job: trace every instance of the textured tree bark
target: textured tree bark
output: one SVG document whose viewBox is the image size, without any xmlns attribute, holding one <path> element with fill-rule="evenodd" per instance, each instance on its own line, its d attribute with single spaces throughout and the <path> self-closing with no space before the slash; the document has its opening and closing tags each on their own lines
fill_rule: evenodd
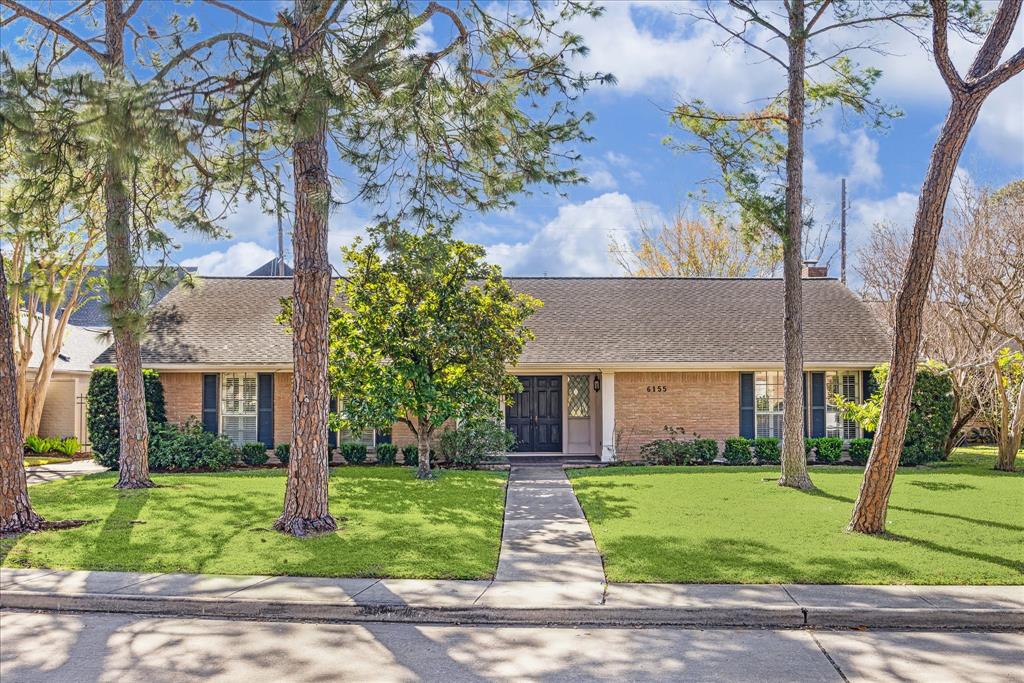
<svg viewBox="0 0 1024 683">
<path fill-rule="evenodd" d="M 430 442 L 433 431 L 429 424 L 422 420 L 418 420 L 417 436 L 418 458 L 417 479 L 428 479 L 432 477 L 430 458 Z"/>
<path fill-rule="evenodd" d="M 43 519 L 34 512 L 29 499 L 24 464 L 24 444 L 20 424 L 16 389 L 11 320 L 4 260 L 0 254 L 0 533 L 14 533 L 38 529 L 43 523 Z"/>
<path fill-rule="evenodd" d="M 963 406 L 966 401 L 963 397 L 957 394 L 954 398 L 954 414 L 956 417 L 944 444 L 944 451 L 943 460 L 947 460 L 956 446 L 965 427 L 974 417 L 978 411 L 977 407 L 973 404 L 964 410 L 962 410 Z"/>
<path fill-rule="evenodd" d="M 292 401 L 293 437 L 283 512 L 275 523 L 275 529 L 297 536 L 334 531 L 338 526 L 328 510 L 328 418 L 330 395 L 328 377 L 330 270 L 328 255 L 327 224 L 330 191 L 327 172 L 326 129 L 327 114 L 326 103 L 317 93 L 305 102 L 304 120 L 310 122 L 297 127 L 293 147 L 293 174 L 295 186 L 293 306 L 292 317 L 294 372 Z M 323 46 L 322 38 L 312 37 L 316 17 L 322 9 L 320 0 L 296 0 L 292 40 L 294 57 L 301 62 L 315 60 Z"/>
<path fill-rule="evenodd" d="M 784 398 L 783 431 L 780 485 L 805 490 L 813 489 L 813 485 L 808 475 L 804 445 L 802 318 L 802 213 L 805 97 L 804 80 L 806 50 L 804 0 L 791 0 L 789 7 L 790 35 L 789 50 L 787 148 L 786 172 L 787 178 L 785 209 L 786 224 L 783 246 L 784 314 Z"/>
<path fill-rule="evenodd" d="M 130 228 L 131 214 L 125 183 L 125 174 L 116 148 L 108 154 L 104 176 L 105 219 L 108 265 L 108 286 L 112 327 L 117 365 L 118 409 L 120 424 L 119 451 L 119 479 L 114 488 L 128 489 L 153 487 L 148 468 L 148 429 L 140 347 L 143 319 L 138 281 L 135 275 L 135 255 Z M 123 7 L 120 0 L 108 0 L 105 7 L 105 42 L 108 61 L 106 73 L 109 78 L 122 79 L 124 70 L 123 32 L 124 28 Z M 120 116 L 129 117 L 131 112 L 121 111 Z M 113 141 L 117 139 L 116 131 L 110 131 Z M 116 101 L 108 106 L 121 106 Z"/>
<path fill-rule="evenodd" d="M 957 164 L 969 133 L 978 116 L 984 96 L 956 94 L 932 152 L 931 159 L 919 197 L 910 252 L 896 301 L 893 346 L 888 377 L 884 390 L 879 424 L 849 527 L 851 531 L 873 534 L 884 533 L 888 501 L 905 439 L 918 356 L 922 337 L 923 311 L 930 283 L 946 200 Z"/>
<path fill-rule="evenodd" d="M 995 466 L 996 470 L 1011 472 L 1015 471 L 1015 461 L 1022 444 L 1022 430 L 1024 430 L 1024 383 L 1019 387 L 1015 401 L 1015 407 L 1011 410 L 1010 403 L 1011 399 L 1003 388 L 1003 375 L 998 364 L 994 364 L 997 378 L 1001 413 L 997 460 Z"/>
</svg>

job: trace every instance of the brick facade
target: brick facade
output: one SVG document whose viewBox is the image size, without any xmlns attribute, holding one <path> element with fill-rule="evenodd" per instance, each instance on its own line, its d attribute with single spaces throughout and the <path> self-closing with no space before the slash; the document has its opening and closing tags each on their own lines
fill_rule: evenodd
<svg viewBox="0 0 1024 683">
<path fill-rule="evenodd" d="M 666 436 L 665 425 L 685 429 L 687 439 L 696 434 L 703 438 L 715 438 L 720 442 L 739 435 L 739 372 L 642 372 L 638 373 L 615 373 L 615 429 L 618 459 L 635 459 L 639 457 L 639 446 L 647 442 Z"/>
<path fill-rule="evenodd" d="M 274 374 L 274 444 L 292 443 L 292 373 L 279 372 Z"/>
<path fill-rule="evenodd" d="M 202 373 L 182 372 L 160 372 L 160 380 L 164 390 L 167 421 L 172 423 L 183 424 L 191 417 L 202 420 Z"/>
</svg>

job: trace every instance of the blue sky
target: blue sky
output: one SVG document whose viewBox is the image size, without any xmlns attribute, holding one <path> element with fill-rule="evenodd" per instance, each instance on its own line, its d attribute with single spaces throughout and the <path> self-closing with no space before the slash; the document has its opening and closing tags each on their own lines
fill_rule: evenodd
<svg viewBox="0 0 1024 683">
<path fill-rule="evenodd" d="M 714 170 L 705 159 L 692 155 L 680 156 L 664 145 L 662 139 L 672 132 L 666 112 L 678 99 L 699 97 L 720 108 L 742 111 L 783 88 L 782 72 L 738 48 L 719 46 L 723 35 L 680 14 L 694 5 L 683 2 L 618 2 L 606 2 L 604 17 L 580 21 L 572 27 L 583 36 L 591 52 L 579 65 L 584 70 L 612 72 L 619 84 L 596 87 L 585 95 L 582 105 L 597 116 L 589 131 L 595 141 L 582 147 L 583 168 L 591 183 L 565 190 L 566 196 L 541 191 L 521 199 L 514 210 L 500 214 L 467 216 L 457 229 L 459 237 L 487 245 L 491 257 L 513 275 L 622 275 L 609 250 L 610 240 L 630 240 L 641 219 L 656 222 L 672 215 Z M 884 220 L 909 227 L 932 144 L 946 111 L 949 96 L 930 58 L 913 37 L 895 28 L 857 34 L 885 46 L 888 55 L 864 53 L 857 58 L 884 70 L 876 92 L 906 113 L 885 132 L 864 129 L 862 122 L 830 114 L 807 135 L 806 191 L 819 224 L 837 220 L 840 177 L 849 178 L 851 261 L 873 223 Z M 959 181 L 998 186 L 1024 175 L 1024 77 L 1016 77 L 987 102 L 960 163 Z M 233 237 L 211 242 L 180 234 L 179 261 L 212 275 L 245 274 L 271 257 L 276 249 L 276 218 L 261 213 L 257 204 L 237 206 L 224 224 Z M 337 209 L 329 218 L 332 261 L 338 262 L 338 248 L 363 231 L 370 209 L 356 204 Z M 963 73 L 973 56 L 973 46 L 954 38 L 952 56 Z M 204 31 L 220 29 L 225 16 L 199 8 Z M 255 14 L 271 16 L 278 0 L 239 3 Z M 1024 46 L 1024 19 L 1018 26 L 1006 54 Z M 433 27 L 427 27 L 423 39 L 429 43 Z M 832 261 L 832 273 L 838 271 L 838 257 Z"/>
</svg>

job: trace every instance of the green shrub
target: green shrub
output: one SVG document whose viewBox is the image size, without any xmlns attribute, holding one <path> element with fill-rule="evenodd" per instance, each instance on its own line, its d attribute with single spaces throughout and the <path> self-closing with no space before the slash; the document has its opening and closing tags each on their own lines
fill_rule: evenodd
<svg viewBox="0 0 1024 683">
<path fill-rule="evenodd" d="M 381 443 L 376 446 L 376 463 L 382 465 L 393 465 L 396 463 L 398 450 L 397 446 L 392 443 Z"/>
<path fill-rule="evenodd" d="M 88 405 L 88 416 L 87 421 L 94 459 L 100 464 L 111 469 L 118 468 L 119 444 L 119 426 L 120 422 L 117 400 L 117 371 L 113 368 L 96 368 L 92 373 L 87 395 Z M 150 370 L 143 370 L 143 376 L 147 416 L 151 437 L 156 433 L 156 426 L 166 422 L 163 388 L 157 372 Z"/>
<path fill-rule="evenodd" d="M 671 439 L 658 439 L 642 444 L 639 449 L 642 460 L 648 464 L 653 465 L 671 465 L 680 464 L 677 460 L 677 447 L 679 443 Z"/>
<path fill-rule="evenodd" d="M 74 436 L 71 436 L 59 441 L 55 446 L 54 450 L 68 456 L 74 456 L 82 449 L 78 438 Z"/>
<path fill-rule="evenodd" d="M 725 440 L 725 446 L 723 454 L 724 459 L 730 464 L 737 465 L 748 464 L 752 461 L 751 446 L 751 440 L 743 437 L 738 437 Z"/>
<path fill-rule="evenodd" d="M 812 451 L 815 447 L 817 443 L 818 438 L 805 438 L 804 441 L 805 451 L 805 455 L 809 461 Z"/>
<path fill-rule="evenodd" d="M 713 439 L 704 439 L 698 438 L 693 441 L 694 459 L 695 464 L 710 464 L 717 458 L 719 453 L 717 440 Z"/>
<path fill-rule="evenodd" d="M 403 457 L 403 464 L 409 466 L 418 466 L 418 448 L 417 444 L 408 444 L 401 449 Z"/>
<path fill-rule="evenodd" d="M 204 431 L 200 422 L 193 417 L 183 425 L 156 423 L 153 427 L 149 445 L 149 466 L 152 471 L 223 470 L 235 464 L 239 453 L 227 438 Z"/>
<path fill-rule="evenodd" d="M 240 456 L 243 463 L 250 466 L 260 466 L 266 464 L 269 458 L 266 446 L 262 443 L 246 443 L 240 449 Z"/>
<path fill-rule="evenodd" d="M 25 447 L 30 451 L 37 454 L 46 454 L 58 450 L 62 440 L 57 438 L 47 437 L 41 437 L 37 435 L 30 435 L 25 438 Z"/>
<path fill-rule="evenodd" d="M 447 462 L 460 467 L 475 467 L 487 457 L 495 454 L 507 452 L 515 443 L 515 436 L 501 424 L 484 416 L 476 419 L 468 420 L 458 426 L 444 430 L 440 438 L 439 447 L 441 458 Z"/>
<path fill-rule="evenodd" d="M 780 439 L 773 437 L 760 437 L 754 439 L 753 444 L 754 454 L 759 464 L 779 464 L 781 461 Z"/>
<path fill-rule="evenodd" d="M 290 454 L 290 443 L 280 443 L 275 448 L 275 454 L 279 461 L 284 465 L 288 465 Z"/>
<path fill-rule="evenodd" d="M 866 464 L 870 454 L 873 439 L 868 438 L 860 438 L 850 440 L 849 445 L 849 455 L 851 460 L 854 464 L 862 466 Z"/>
<path fill-rule="evenodd" d="M 825 437 L 816 439 L 816 446 L 817 452 L 816 459 L 818 463 L 834 464 L 841 458 L 843 449 L 843 439 L 836 437 Z"/>
<path fill-rule="evenodd" d="M 340 452 L 346 463 L 350 465 L 361 465 L 365 463 L 367 458 L 367 448 L 365 444 L 354 442 L 344 442 L 340 448 Z"/>
</svg>

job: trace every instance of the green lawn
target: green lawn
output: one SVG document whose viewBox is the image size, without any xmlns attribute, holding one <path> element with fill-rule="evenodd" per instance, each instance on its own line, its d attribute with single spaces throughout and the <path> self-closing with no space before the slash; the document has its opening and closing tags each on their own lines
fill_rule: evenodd
<svg viewBox="0 0 1024 683">
<path fill-rule="evenodd" d="M 814 467 L 811 476 L 818 490 L 808 494 L 776 486 L 777 469 L 752 467 L 628 467 L 571 471 L 570 477 L 604 558 L 608 580 L 619 582 L 769 583 L 782 582 L 887 584 L 1024 584 L 1024 473 L 993 472 L 994 448 L 960 449 L 948 462 L 898 472 L 888 513 L 888 538 L 869 537 L 844 532 L 863 476 L 860 467 Z"/>
<path fill-rule="evenodd" d="M 24 466 L 28 467 L 71 462 L 73 458 L 56 456 L 28 456 L 27 454 L 24 458 Z"/>
<path fill-rule="evenodd" d="M 96 520 L 80 528 L 30 534 L 0 539 L 0 556 L 3 566 L 197 573 L 478 579 L 492 576 L 496 568 L 503 517 L 505 473 L 478 471 L 442 471 L 435 481 L 417 481 L 409 468 L 345 467 L 332 470 L 330 481 L 330 510 L 339 519 L 339 532 L 312 539 L 295 539 L 270 529 L 281 508 L 286 478 L 282 470 L 201 474 L 153 475 L 158 489 L 115 491 L 116 474 L 109 473 L 30 487 L 34 507 L 49 520 L 78 518 Z"/>
</svg>

